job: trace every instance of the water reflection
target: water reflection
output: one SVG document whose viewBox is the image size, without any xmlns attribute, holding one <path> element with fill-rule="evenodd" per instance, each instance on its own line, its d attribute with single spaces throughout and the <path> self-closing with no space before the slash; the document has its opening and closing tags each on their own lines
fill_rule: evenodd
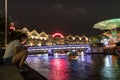
<svg viewBox="0 0 120 80">
<path fill-rule="evenodd" d="M 116 66 L 117 62 L 116 64 L 117 60 L 116 58 L 115 60 L 115 56 L 113 56 L 109 55 L 105 57 L 104 61 L 104 65 L 102 69 L 101 70 L 101 75 L 103 79 L 112 80 L 118 80 L 117 77 L 117 73 L 115 71 L 116 68 L 120 69 L 117 67 Z M 120 71 L 119 69 L 118 71 Z"/>
<path fill-rule="evenodd" d="M 69 73 L 68 75 L 69 68 L 68 70 L 69 66 L 68 62 L 64 59 L 51 59 L 50 62 L 50 69 L 49 76 L 49 80 L 69 80 Z"/>
<path fill-rule="evenodd" d="M 41 74 L 50 80 L 120 80 L 120 62 L 117 60 L 118 56 L 110 55 L 96 54 L 92 55 L 86 54 L 84 54 L 79 56 L 79 59 L 75 60 L 69 60 L 67 57 L 67 55 L 57 55 L 53 56 L 43 55 L 29 55 L 27 59 L 29 65 Z"/>
</svg>

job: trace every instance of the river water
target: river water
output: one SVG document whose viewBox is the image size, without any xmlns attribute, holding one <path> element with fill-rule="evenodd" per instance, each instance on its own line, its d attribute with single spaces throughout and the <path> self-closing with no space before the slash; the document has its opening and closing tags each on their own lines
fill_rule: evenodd
<svg viewBox="0 0 120 80">
<path fill-rule="evenodd" d="M 120 61 L 118 56 L 112 55 L 96 54 L 87 54 L 79 55 L 79 58 L 76 60 L 69 60 L 67 56 L 68 55 L 59 55 L 57 54 L 53 56 L 49 56 L 46 54 L 39 54 L 37 55 L 30 55 L 27 57 L 27 61 L 30 66 L 31 67 L 45 77 L 49 80 L 120 80 Z"/>
</svg>

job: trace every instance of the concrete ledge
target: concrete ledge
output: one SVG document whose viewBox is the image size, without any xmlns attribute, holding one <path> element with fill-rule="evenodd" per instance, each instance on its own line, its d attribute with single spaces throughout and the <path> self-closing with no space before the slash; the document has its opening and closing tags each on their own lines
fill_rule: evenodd
<svg viewBox="0 0 120 80">
<path fill-rule="evenodd" d="M 23 76 L 20 74 L 19 69 L 15 66 L 17 65 L 8 65 L 2 64 L 4 65 L 0 65 L 0 80 L 24 80 Z"/>
<path fill-rule="evenodd" d="M 21 72 L 21 74 L 24 78 L 26 80 L 48 80 L 46 78 L 37 72 L 33 69 L 27 65 L 25 63 L 27 70 L 28 71 L 25 71 Z"/>
</svg>

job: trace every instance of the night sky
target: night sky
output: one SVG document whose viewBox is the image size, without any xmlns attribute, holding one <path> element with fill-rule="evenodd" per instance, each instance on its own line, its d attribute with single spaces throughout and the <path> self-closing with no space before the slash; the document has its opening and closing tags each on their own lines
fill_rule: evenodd
<svg viewBox="0 0 120 80">
<path fill-rule="evenodd" d="M 119 18 L 120 16 L 120 0 L 8 0 L 8 16 L 10 16 L 15 23 L 16 28 L 21 28 L 26 27 L 31 30 L 33 29 L 37 29 L 38 32 L 44 31 L 49 34 L 54 34 L 55 32 L 59 32 L 63 34 L 64 35 L 72 34 L 73 35 L 82 35 L 91 36 L 100 34 L 102 31 L 97 29 L 93 29 L 94 24 L 101 21 L 114 18 Z M 4 0 L 0 0 L 0 8 L 4 13 Z"/>
</svg>

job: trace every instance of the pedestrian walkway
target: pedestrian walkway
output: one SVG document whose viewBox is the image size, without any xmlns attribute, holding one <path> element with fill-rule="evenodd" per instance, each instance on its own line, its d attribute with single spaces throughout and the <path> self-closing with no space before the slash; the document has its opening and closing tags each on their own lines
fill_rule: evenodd
<svg viewBox="0 0 120 80">
<path fill-rule="evenodd" d="M 27 68 L 27 70 L 20 72 L 20 71 L 17 67 L 16 65 L 9 65 L 3 64 L 3 63 L 2 59 L 3 55 L 0 51 L 0 80 L 48 80 L 46 78 L 41 75 L 41 74 L 37 72 L 33 69 L 29 67 L 29 66 L 25 64 Z"/>
<path fill-rule="evenodd" d="M 48 80 L 46 78 L 37 72 L 33 69 L 27 65 L 25 66 L 27 66 L 27 70 L 20 72 L 24 78 L 26 80 Z"/>
<path fill-rule="evenodd" d="M 0 65 L 0 80 L 48 80 L 40 74 L 38 73 L 27 65 L 25 66 L 27 66 L 27 70 L 25 71 L 20 72 L 20 70 L 15 66 L 17 65 L 7 65 L 4 64 Z"/>
<path fill-rule="evenodd" d="M 7 65 L 3 64 L 1 65 L 0 66 L 0 80 L 24 80 L 23 76 L 21 75 L 18 68 L 14 65 Z"/>
</svg>

